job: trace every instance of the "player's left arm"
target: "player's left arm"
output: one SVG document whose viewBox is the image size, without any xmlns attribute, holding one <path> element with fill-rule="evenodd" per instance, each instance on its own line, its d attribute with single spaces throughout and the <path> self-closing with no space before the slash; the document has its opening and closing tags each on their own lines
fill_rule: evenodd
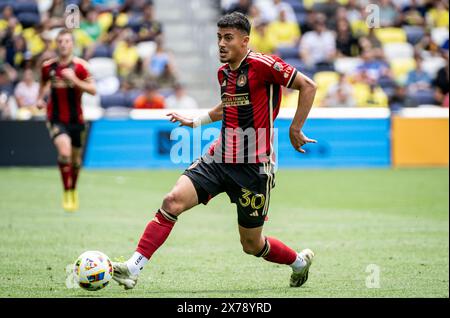
<svg viewBox="0 0 450 318">
<path fill-rule="evenodd" d="M 310 111 L 312 106 L 317 89 L 317 84 L 312 80 L 305 75 L 298 71 L 297 71 L 296 75 L 291 86 L 292 90 L 293 89 L 299 90 L 299 98 L 296 112 L 292 121 L 289 132 L 289 136 L 291 141 L 292 146 L 298 151 L 305 154 L 305 150 L 300 147 L 308 143 L 316 143 L 317 141 L 309 138 L 302 133 L 302 129 Z"/>
</svg>

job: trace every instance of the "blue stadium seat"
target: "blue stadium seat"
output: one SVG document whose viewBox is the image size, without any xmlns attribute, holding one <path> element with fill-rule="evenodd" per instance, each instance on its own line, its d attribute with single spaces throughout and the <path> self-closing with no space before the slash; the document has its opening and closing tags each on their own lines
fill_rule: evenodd
<svg viewBox="0 0 450 318">
<path fill-rule="evenodd" d="M 13 6 L 15 15 L 17 16 L 18 15 L 21 13 L 26 13 L 24 12 L 33 13 L 39 14 L 39 11 L 37 3 L 34 1 L 25 1 L 27 2 L 20 1 L 16 1 Z"/>
<path fill-rule="evenodd" d="M 17 15 L 17 19 L 19 20 L 22 25 L 24 29 L 30 27 L 38 25 L 40 22 L 40 16 L 38 13 L 28 12 L 22 12 Z"/>
<path fill-rule="evenodd" d="M 402 26 L 403 30 L 406 32 L 407 38 L 407 42 L 413 45 L 417 44 L 422 38 L 423 37 L 425 33 L 423 28 L 419 26 Z"/>
<path fill-rule="evenodd" d="M 118 106 L 126 107 L 126 98 L 125 93 L 121 92 L 119 92 L 109 95 L 101 95 L 100 98 L 100 103 L 102 108 L 108 108 Z"/>
<path fill-rule="evenodd" d="M 5 7 L 9 5 L 13 7 L 14 9 L 14 1 L 10 0 L 2 0 L 4 1 L 0 1 L 0 15 L 1 17 L 1 13 Z"/>
<path fill-rule="evenodd" d="M 394 88 L 396 85 L 395 81 L 393 79 L 384 76 L 379 78 L 378 83 L 383 89 Z"/>
<path fill-rule="evenodd" d="M 411 99 L 413 100 L 416 105 L 435 104 L 434 94 L 433 90 L 422 90 L 420 91 L 419 91 L 410 95 Z"/>
<path fill-rule="evenodd" d="M 130 91 L 125 94 L 125 106 L 128 107 L 132 108 L 134 106 L 134 102 L 138 96 L 142 94 L 144 92 L 142 91 L 137 89 L 135 90 Z"/>
<path fill-rule="evenodd" d="M 295 13 L 306 12 L 306 10 L 302 3 L 299 1 L 288 1 L 288 2 L 291 6 L 293 9 Z"/>
<path fill-rule="evenodd" d="M 97 45 L 95 49 L 92 57 L 104 57 L 111 58 L 113 53 L 111 47 L 110 47 L 106 45 Z"/>
<path fill-rule="evenodd" d="M 299 57 L 299 49 L 296 45 L 295 47 L 281 47 L 277 48 L 276 55 L 277 55 L 284 60 L 287 59 L 298 59 Z"/>
<path fill-rule="evenodd" d="M 299 25 L 303 25 L 306 22 L 307 18 L 307 13 L 305 12 L 297 12 L 295 13 L 297 22 Z"/>
<path fill-rule="evenodd" d="M 65 2 L 66 6 L 70 4 L 80 5 L 81 1 L 82 0 L 65 0 Z"/>
</svg>

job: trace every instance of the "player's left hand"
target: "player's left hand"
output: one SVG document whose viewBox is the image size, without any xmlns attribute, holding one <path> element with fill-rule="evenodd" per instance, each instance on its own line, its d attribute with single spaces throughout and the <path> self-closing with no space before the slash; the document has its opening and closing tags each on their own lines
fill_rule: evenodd
<svg viewBox="0 0 450 318">
<path fill-rule="evenodd" d="M 293 147 L 298 151 L 302 153 L 303 153 L 307 152 L 303 149 L 301 147 L 308 143 L 317 143 L 317 141 L 313 139 L 311 139 L 304 135 L 300 128 L 298 129 L 291 127 L 289 133 L 290 140 Z"/>
<path fill-rule="evenodd" d="M 66 68 L 61 71 L 61 74 L 64 79 L 69 81 L 73 83 L 74 82 L 78 79 L 78 78 L 75 73 L 73 69 L 69 68 Z"/>
</svg>

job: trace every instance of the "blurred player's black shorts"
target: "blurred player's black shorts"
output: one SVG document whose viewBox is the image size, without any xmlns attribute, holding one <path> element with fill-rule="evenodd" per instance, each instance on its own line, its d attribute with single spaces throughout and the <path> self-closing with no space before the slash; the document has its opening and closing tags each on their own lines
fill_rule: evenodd
<svg viewBox="0 0 450 318">
<path fill-rule="evenodd" d="M 86 136 L 86 128 L 85 124 L 67 124 L 56 122 L 52 123 L 47 121 L 47 128 L 49 132 L 51 139 L 53 140 L 57 137 L 62 134 L 68 135 L 71 139 L 71 143 L 73 147 L 80 148 L 84 145 L 85 140 Z"/>
<path fill-rule="evenodd" d="M 214 162 L 208 153 L 192 163 L 190 167 L 185 170 L 183 174 L 191 179 L 197 192 L 198 202 L 206 205 L 210 199 L 222 192 L 226 192 L 229 197 L 231 202 L 237 204 L 238 220 L 238 224 L 243 227 L 248 228 L 255 228 L 263 225 L 266 219 L 269 206 L 271 188 L 275 187 L 273 167 L 270 163 L 243 163 L 235 164 Z"/>
</svg>

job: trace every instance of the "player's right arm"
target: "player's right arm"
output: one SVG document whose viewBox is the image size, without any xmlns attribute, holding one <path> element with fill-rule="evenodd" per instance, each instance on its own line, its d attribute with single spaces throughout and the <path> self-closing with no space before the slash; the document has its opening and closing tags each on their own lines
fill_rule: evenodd
<svg viewBox="0 0 450 318">
<path fill-rule="evenodd" d="M 44 99 L 45 94 L 47 93 L 50 87 L 49 65 L 54 61 L 50 60 L 43 63 L 41 71 L 41 78 L 38 95 L 36 106 L 37 108 L 41 109 L 46 107 L 46 103 Z"/>
<path fill-rule="evenodd" d="M 217 121 L 222 120 L 223 110 L 222 103 L 219 103 L 206 114 L 202 116 L 195 118 L 190 118 L 182 116 L 176 112 L 172 112 L 166 115 L 170 117 L 169 120 L 174 123 L 179 122 L 181 126 L 187 126 L 193 128 L 198 126 L 208 124 Z"/>
</svg>

